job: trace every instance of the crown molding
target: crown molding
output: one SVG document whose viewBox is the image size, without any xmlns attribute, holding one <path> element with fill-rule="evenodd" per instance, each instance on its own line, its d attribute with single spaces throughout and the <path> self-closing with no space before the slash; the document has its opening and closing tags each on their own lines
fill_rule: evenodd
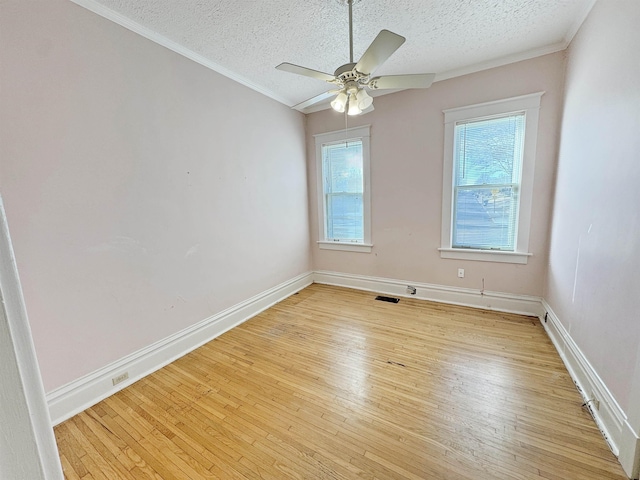
<svg viewBox="0 0 640 480">
<path fill-rule="evenodd" d="M 451 70 L 437 74 L 433 83 L 500 67 L 538 57 L 563 51 L 567 48 L 568 42 L 563 41 L 551 45 L 497 58 L 456 69 Z M 300 110 L 303 113 L 308 114 L 330 109 L 330 105 L 328 101 Z M 400 89 L 380 92 L 375 92 L 374 101 L 375 106 L 375 98 L 386 95 L 404 91 Z"/>
<path fill-rule="evenodd" d="M 139 35 L 222 75 L 253 90 L 289 107 L 291 103 L 281 96 L 252 82 L 244 77 L 211 60 L 144 26 L 117 12 L 101 4 L 94 0 L 69 0 L 72 2 Z"/>
<path fill-rule="evenodd" d="M 574 22 L 571 27 L 567 32 L 564 38 L 565 43 L 567 48 L 571 42 L 588 16 L 595 4 L 597 0 L 587 0 L 582 4 L 583 10 L 576 17 Z"/>
<path fill-rule="evenodd" d="M 256 84 L 244 77 L 156 32 L 105 6 L 94 0 L 69 0 L 72 2 L 88 10 L 183 56 L 274 100 L 292 108 L 291 102 L 280 95 Z M 434 82 L 441 81 L 506 65 L 565 50 L 591 11 L 597 0 L 589 0 L 584 3 L 584 8 L 564 37 L 562 41 L 550 45 L 489 60 L 460 68 L 438 73 L 435 78 Z M 295 109 L 304 114 L 310 114 L 330 108 L 329 101 L 303 109 Z M 393 90 L 386 92 L 376 92 L 378 96 L 395 93 L 403 90 Z"/>
<path fill-rule="evenodd" d="M 478 63 L 457 69 L 451 70 L 437 74 L 434 83 L 440 81 L 479 72 L 490 69 L 500 67 L 511 64 L 562 51 L 566 49 L 569 44 L 563 41 L 550 45 L 521 52 L 514 54 L 501 57 Z"/>
</svg>

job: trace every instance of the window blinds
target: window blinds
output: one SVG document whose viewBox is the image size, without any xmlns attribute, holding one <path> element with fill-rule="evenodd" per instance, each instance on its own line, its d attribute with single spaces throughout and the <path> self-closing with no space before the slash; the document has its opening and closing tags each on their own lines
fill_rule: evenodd
<svg viewBox="0 0 640 480">
<path fill-rule="evenodd" d="M 323 181 L 326 225 L 325 225 L 326 240 L 364 242 L 363 172 L 363 152 L 361 140 L 350 140 L 346 143 L 322 145 L 323 159 Z"/>
<path fill-rule="evenodd" d="M 524 139 L 525 113 L 519 113 L 499 117 L 461 122 L 455 125 L 453 210 L 452 247 L 514 251 L 517 234 L 517 223 Z"/>
</svg>

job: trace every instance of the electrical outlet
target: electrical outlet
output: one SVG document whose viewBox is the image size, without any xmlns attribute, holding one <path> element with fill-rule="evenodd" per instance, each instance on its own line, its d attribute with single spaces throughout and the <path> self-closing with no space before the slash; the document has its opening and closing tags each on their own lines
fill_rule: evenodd
<svg viewBox="0 0 640 480">
<path fill-rule="evenodd" d="M 463 268 L 459 268 L 458 271 L 458 278 L 464 278 L 465 274 L 465 270 Z"/>
<path fill-rule="evenodd" d="M 112 382 L 114 386 L 128 379 L 130 377 L 129 376 L 128 372 L 125 372 L 120 375 L 112 378 Z"/>
</svg>

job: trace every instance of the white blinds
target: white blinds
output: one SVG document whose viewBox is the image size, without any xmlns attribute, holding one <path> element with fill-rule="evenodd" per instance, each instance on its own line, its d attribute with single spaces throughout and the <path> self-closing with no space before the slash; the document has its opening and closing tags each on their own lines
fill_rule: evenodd
<svg viewBox="0 0 640 480">
<path fill-rule="evenodd" d="M 325 235 L 327 240 L 333 240 L 357 242 L 364 242 L 363 174 L 363 149 L 361 140 L 349 140 L 348 143 L 322 145 L 323 167 L 323 182 L 325 209 Z"/>
<path fill-rule="evenodd" d="M 514 251 L 516 238 L 524 139 L 525 113 L 517 113 L 504 116 L 459 123 L 455 126 L 454 174 L 452 247 Z"/>
</svg>

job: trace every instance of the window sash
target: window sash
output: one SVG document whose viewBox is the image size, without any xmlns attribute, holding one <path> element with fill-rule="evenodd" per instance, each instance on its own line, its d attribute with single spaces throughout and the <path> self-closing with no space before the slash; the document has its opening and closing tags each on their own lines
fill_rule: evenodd
<svg viewBox="0 0 640 480">
<path fill-rule="evenodd" d="M 454 130 L 454 161 L 452 207 L 451 248 L 484 250 L 515 251 L 517 239 L 519 200 L 526 118 L 526 112 L 511 112 L 506 114 L 485 118 L 471 118 L 456 123 Z M 491 179 L 506 180 L 502 182 L 490 183 Z"/>
<path fill-rule="evenodd" d="M 326 238 L 335 241 L 364 242 L 364 229 L 363 200 L 362 193 L 325 193 L 326 217 Z M 333 212 L 335 205 L 340 203 L 347 204 L 352 208 L 340 208 L 337 214 Z"/>
<path fill-rule="evenodd" d="M 363 243 L 365 239 L 364 224 L 364 175 L 363 144 L 362 139 L 350 139 L 346 141 L 322 144 L 323 198 L 325 219 L 324 220 L 325 240 L 342 242 Z"/>
<path fill-rule="evenodd" d="M 366 253 L 371 253 L 373 247 L 371 235 L 371 201 L 370 192 L 371 188 L 370 173 L 370 124 L 326 133 L 315 134 L 316 193 L 318 236 L 317 244 L 319 249 Z M 327 202 L 325 182 L 324 147 L 334 145 L 343 145 L 347 142 L 350 146 L 356 141 L 361 143 L 362 147 L 361 154 L 361 180 L 362 202 L 362 233 L 358 232 L 357 236 L 363 238 L 356 240 L 341 238 L 328 238 L 327 231 Z M 334 231 L 333 236 L 342 238 L 343 233 Z M 340 189 L 335 189 L 331 194 L 338 194 Z M 349 202 L 346 197 L 342 200 Z"/>
<path fill-rule="evenodd" d="M 444 140 L 441 229 L 441 237 L 439 250 L 441 258 L 448 259 L 467 260 L 517 264 L 526 265 L 533 254 L 529 250 L 530 235 L 532 224 L 532 208 L 538 125 L 543 91 L 530 94 L 471 105 L 456 107 L 443 110 L 444 118 Z M 519 200 L 515 251 L 482 250 L 467 248 L 452 248 L 454 179 L 455 149 L 455 125 L 470 120 L 508 115 L 513 112 L 525 112 L 526 116 L 524 145 L 519 188 L 517 192 Z"/>
<path fill-rule="evenodd" d="M 462 186 L 454 186 L 454 197 L 453 202 L 454 216 L 452 232 L 452 248 L 505 251 L 515 251 L 517 232 L 518 192 L 519 184 L 505 184 Z"/>
</svg>

